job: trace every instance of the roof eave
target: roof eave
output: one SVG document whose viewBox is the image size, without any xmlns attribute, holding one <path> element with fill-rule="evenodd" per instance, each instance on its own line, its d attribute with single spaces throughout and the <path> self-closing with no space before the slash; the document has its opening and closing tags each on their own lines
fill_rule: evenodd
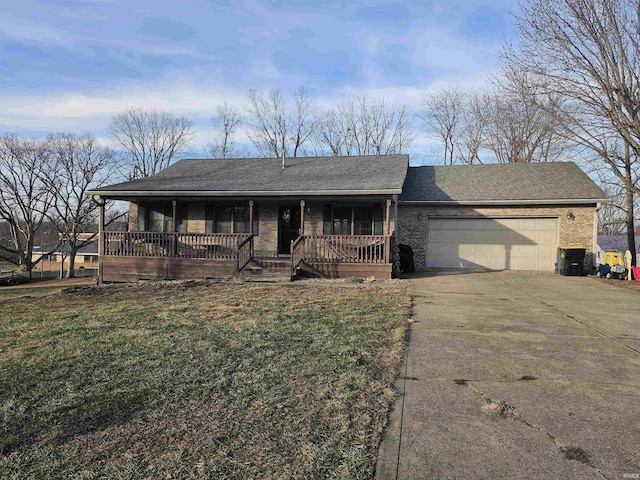
<svg viewBox="0 0 640 480">
<path fill-rule="evenodd" d="M 287 191 L 216 191 L 182 190 L 172 191 L 168 190 L 160 191 L 147 191 L 143 190 L 119 191 L 100 190 L 88 191 L 87 195 L 111 198 L 124 197 L 128 198 L 133 197 L 165 197 L 169 196 L 180 197 L 245 197 L 249 196 L 262 197 L 289 197 L 312 196 L 316 197 L 325 196 L 336 196 L 377 195 L 398 195 L 402 193 L 402 189 L 374 189 L 372 190 L 315 190 Z"/>
<path fill-rule="evenodd" d="M 497 200 L 457 200 L 435 201 L 428 200 L 426 201 L 399 200 L 398 203 L 404 205 L 433 205 L 442 206 L 449 205 L 453 206 L 458 205 L 476 205 L 480 206 L 489 205 L 494 206 L 519 204 L 526 205 L 540 205 L 563 204 L 586 204 L 611 203 L 611 199 L 605 198 L 577 198 L 575 199 L 519 199 Z"/>
</svg>

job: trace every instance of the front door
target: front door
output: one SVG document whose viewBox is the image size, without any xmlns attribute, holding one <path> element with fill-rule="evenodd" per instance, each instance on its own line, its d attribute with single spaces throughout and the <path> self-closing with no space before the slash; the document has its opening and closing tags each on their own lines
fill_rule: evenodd
<svg viewBox="0 0 640 480">
<path fill-rule="evenodd" d="M 300 230 L 300 206 L 296 205 L 290 206 L 280 206 L 279 210 L 278 225 L 278 254 L 290 254 L 290 243 L 298 238 Z"/>
</svg>

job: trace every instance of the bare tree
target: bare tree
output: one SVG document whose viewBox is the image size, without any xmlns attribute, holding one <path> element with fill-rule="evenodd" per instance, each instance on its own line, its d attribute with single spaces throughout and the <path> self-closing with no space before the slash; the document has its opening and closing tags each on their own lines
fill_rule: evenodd
<svg viewBox="0 0 640 480">
<path fill-rule="evenodd" d="M 305 147 L 314 133 L 317 120 L 317 102 L 303 88 L 299 88 L 289 101 L 280 90 L 272 90 L 265 94 L 259 93 L 255 90 L 250 90 L 247 99 L 246 107 L 247 113 L 247 135 L 258 151 L 259 155 L 265 157 L 281 157 L 285 156 L 296 157 L 301 154 L 305 155 Z"/>
<path fill-rule="evenodd" d="M 457 158 L 461 163 L 469 165 L 476 163 L 482 163 L 480 156 L 480 152 L 485 144 L 485 138 L 488 130 L 487 126 L 488 116 L 484 110 L 483 95 L 473 92 L 466 96 L 466 101 L 462 113 L 462 120 L 456 147 Z"/>
<path fill-rule="evenodd" d="M 323 120 L 319 122 L 318 133 L 314 140 L 317 148 L 317 152 L 321 155 L 327 154 L 335 156 L 344 155 L 348 155 L 351 153 L 350 142 L 350 129 L 345 121 L 344 116 L 339 114 L 336 110 L 330 110 L 323 115 Z"/>
<path fill-rule="evenodd" d="M 640 160 L 635 154 L 628 143 L 613 131 L 600 129 L 600 135 L 596 135 L 595 131 L 591 133 L 589 150 L 593 151 L 593 147 L 598 147 L 597 151 L 591 155 L 591 164 L 600 178 L 600 182 L 609 192 L 613 192 L 613 199 L 618 211 L 624 213 L 624 224 L 627 235 L 629 248 L 632 253 L 634 266 L 636 263 L 635 226 L 636 204 L 638 200 L 637 192 L 640 186 Z"/>
<path fill-rule="evenodd" d="M 33 260 L 33 250 L 36 233 L 42 226 L 52 202 L 53 194 L 42 184 L 42 178 L 47 175 L 55 175 L 55 172 L 49 171 L 47 167 L 51 152 L 49 144 L 45 141 L 24 139 L 11 135 L 0 136 L 0 219 L 8 225 L 7 237 L 0 239 L 0 257 L 22 267 L 30 273 L 39 260 Z"/>
<path fill-rule="evenodd" d="M 228 158 L 240 156 L 240 151 L 236 148 L 235 137 L 238 128 L 242 122 L 242 118 L 237 109 L 225 102 L 216 109 L 216 114 L 212 119 L 212 124 L 214 128 L 214 139 L 209 145 L 209 154 L 215 158 Z"/>
<path fill-rule="evenodd" d="M 625 196 L 624 189 L 619 187 L 619 185 L 610 185 L 604 189 L 612 200 L 612 203 L 602 205 L 599 211 L 598 233 L 605 235 L 619 235 L 623 233 L 626 227 Z"/>
<path fill-rule="evenodd" d="M 537 87 L 526 70 L 512 67 L 504 69 L 503 75 L 495 80 L 495 92 L 486 96 L 484 111 L 488 118 L 487 124 L 486 147 L 492 151 L 500 163 L 511 163 L 561 161 L 569 150 L 570 143 L 563 134 L 561 121 L 558 116 L 563 100 L 559 95 L 544 91 Z"/>
<path fill-rule="evenodd" d="M 427 133 L 438 137 L 442 140 L 444 148 L 444 165 L 453 165 L 457 141 L 461 130 L 466 99 L 465 94 L 456 89 L 446 89 L 426 95 L 423 102 L 423 107 L 422 118 L 426 127 Z"/>
<path fill-rule="evenodd" d="M 169 111 L 155 110 L 147 110 L 140 108 L 131 108 L 117 115 L 112 119 L 109 130 L 112 137 L 130 156 L 131 170 L 127 176 L 131 179 L 135 179 L 149 176 L 157 173 L 171 164 L 175 157 L 185 150 L 189 145 L 194 136 L 192 122 L 184 116 L 179 116 Z"/>
<path fill-rule="evenodd" d="M 43 177 L 43 183 L 53 196 L 52 205 L 48 212 L 48 217 L 59 233 L 59 237 L 64 243 L 69 260 L 66 278 L 73 278 L 75 269 L 75 259 L 78 251 L 96 238 L 92 237 L 81 236 L 80 234 L 91 230 L 95 227 L 99 204 L 85 194 L 89 189 L 101 187 L 111 182 L 111 174 L 116 170 L 115 153 L 112 149 L 99 145 L 93 134 L 73 135 L 66 132 L 49 137 L 52 153 L 49 163 L 49 174 Z"/>
<path fill-rule="evenodd" d="M 562 108 L 558 111 L 566 136 L 589 148 L 598 155 L 602 164 L 626 188 L 626 205 L 632 206 L 640 187 L 633 179 L 640 156 L 640 35 L 639 0 L 530 0 L 522 3 L 520 13 L 516 16 L 519 35 L 518 48 L 506 48 L 505 61 L 510 68 L 527 71 L 538 88 L 550 95 L 557 95 L 564 99 Z M 632 208 L 628 208 L 626 220 L 630 249 L 635 257 L 634 222 Z M 625 144 L 621 148 L 617 140 Z"/>
<path fill-rule="evenodd" d="M 370 99 L 367 95 L 358 99 L 345 101 L 325 114 L 325 118 L 318 127 L 319 133 L 315 139 L 321 151 L 327 151 L 334 155 L 380 155 L 406 152 L 410 147 L 415 137 L 411 113 L 406 105 L 387 104 L 384 99 Z"/>
<path fill-rule="evenodd" d="M 561 160 L 562 153 L 565 149 L 567 144 L 565 138 L 558 133 L 557 121 L 536 103 L 498 93 L 486 97 L 484 110 L 487 120 L 484 146 L 492 152 L 499 163 L 522 163 L 556 161 Z M 553 109 L 553 101 L 549 100 L 548 108 Z"/>
</svg>

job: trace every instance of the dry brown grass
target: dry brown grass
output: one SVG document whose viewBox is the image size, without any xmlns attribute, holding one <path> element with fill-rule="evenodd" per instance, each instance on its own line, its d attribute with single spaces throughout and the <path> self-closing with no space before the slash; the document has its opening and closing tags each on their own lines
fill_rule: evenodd
<svg viewBox="0 0 640 480">
<path fill-rule="evenodd" d="M 0 306 L 2 301 L 12 299 L 23 297 L 37 297 L 57 294 L 66 288 L 81 285 L 90 285 L 96 283 L 96 279 L 92 277 L 88 277 L 68 279 L 42 279 L 37 277 L 37 273 L 33 273 L 34 277 L 32 282 L 15 286 L 0 286 Z"/>
<path fill-rule="evenodd" d="M 625 278 L 624 280 L 593 277 L 594 280 L 604 283 L 622 288 L 633 290 L 640 292 L 640 281 L 635 280 L 629 281 Z"/>
<path fill-rule="evenodd" d="M 355 284 L 336 282 L 306 282 L 272 285 L 245 285 L 201 282 L 116 286 L 90 289 L 38 299 L 13 300 L 2 303 L 0 395 L 0 477 L 6 478 L 370 478 L 373 474 L 378 446 L 394 394 L 392 383 L 400 364 L 410 304 L 405 288 L 399 283 Z"/>
</svg>

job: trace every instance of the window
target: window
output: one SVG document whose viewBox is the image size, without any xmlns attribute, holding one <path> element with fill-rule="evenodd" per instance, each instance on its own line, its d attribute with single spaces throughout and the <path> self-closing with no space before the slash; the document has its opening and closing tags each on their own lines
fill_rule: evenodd
<svg viewBox="0 0 640 480">
<path fill-rule="evenodd" d="M 373 231 L 373 207 L 362 207 L 358 208 L 354 208 L 353 216 L 354 220 L 354 225 L 353 230 L 354 235 L 371 235 Z"/>
<path fill-rule="evenodd" d="M 353 206 L 325 205 L 323 213 L 323 235 L 382 235 L 384 218 L 383 214 L 383 210 L 381 206 Z"/>
<path fill-rule="evenodd" d="M 139 206 L 139 219 L 138 227 L 140 231 L 161 232 L 173 232 L 173 205 L 169 204 L 159 205 L 149 205 Z M 186 204 L 179 204 L 176 206 L 177 226 L 176 231 L 183 233 L 187 233 L 187 219 L 188 209 Z M 142 225 L 140 220 L 143 219 Z"/>
<path fill-rule="evenodd" d="M 168 205 L 163 206 L 148 206 L 147 211 L 146 226 L 145 230 L 152 232 L 169 232 L 173 231 L 172 210 L 172 206 Z"/>
<path fill-rule="evenodd" d="M 228 207 L 214 207 L 213 210 L 214 226 L 213 233 L 233 233 L 233 207 Z"/>
<path fill-rule="evenodd" d="M 205 210 L 206 223 L 205 228 L 207 233 L 249 233 L 250 229 L 249 223 L 250 221 L 250 210 L 249 206 L 243 205 L 206 205 Z M 254 205 L 254 211 L 253 220 L 254 226 L 253 231 L 257 236 L 258 230 L 258 226 L 257 205 Z"/>
<path fill-rule="evenodd" d="M 352 207 L 341 207 L 335 206 L 333 209 L 333 234 L 338 235 L 348 235 L 352 234 L 351 228 L 352 214 Z"/>
</svg>

